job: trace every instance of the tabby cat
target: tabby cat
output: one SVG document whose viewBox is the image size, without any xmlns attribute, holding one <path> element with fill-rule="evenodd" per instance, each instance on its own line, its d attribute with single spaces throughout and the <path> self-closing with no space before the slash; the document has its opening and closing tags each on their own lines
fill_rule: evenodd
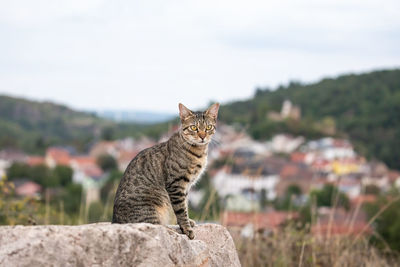
<svg viewBox="0 0 400 267">
<path fill-rule="evenodd" d="M 187 235 L 190 239 L 194 239 L 193 227 L 196 223 L 188 217 L 187 196 L 189 189 L 201 175 L 207 164 L 207 154 L 208 146 L 215 131 L 219 104 L 215 103 L 204 112 L 194 112 L 179 103 L 181 126 L 180 130 L 167 141 L 141 151 L 129 164 L 120 182 L 115 198 L 112 223 L 136 223 L 143 222 L 157 224 L 166 224 L 168 220 L 168 211 L 172 208 L 176 216 L 177 222 L 183 234 Z"/>
</svg>

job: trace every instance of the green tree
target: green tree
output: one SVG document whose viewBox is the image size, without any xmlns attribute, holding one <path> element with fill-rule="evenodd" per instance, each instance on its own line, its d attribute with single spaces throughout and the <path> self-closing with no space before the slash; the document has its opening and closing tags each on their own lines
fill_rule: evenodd
<svg viewBox="0 0 400 267">
<path fill-rule="evenodd" d="M 115 159 L 115 158 L 110 155 L 104 154 L 105 155 L 100 155 L 97 159 L 97 163 L 102 169 L 102 170 L 106 171 L 110 171 L 116 169 L 117 169 L 117 163 Z"/>
<path fill-rule="evenodd" d="M 64 208 L 67 213 L 70 214 L 78 214 L 79 212 L 80 207 L 82 199 L 82 186 L 79 184 L 72 183 L 72 184 L 67 185 L 66 189 L 62 197 L 62 200 L 64 204 Z"/>
<path fill-rule="evenodd" d="M 295 198 L 301 196 L 302 192 L 301 188 L 296 184 L 290 184 L 286 189 L 286 191 L 283 197 L 275 201 L 275 208 L 278 210 L 293 210 L 298 208 L 296 204 L 294 201 Z"/>
<path fill-rule="evenodd" d="M 17 162 L 13 162 L 7 170 L 7 176 L 9 180 L 12 180 L 24 178 L 28 178 L 30 175 L 30 168 L 28 164 Z"/>
<path fill-rule="evenodd" d="M 104 140 L 110 141 L 115 139 L 115 130 L 111 127 L 106 127 L 102 130 L 101 134 L 101 138 Z"/>
<path fill-rule="evenodd" d="M 58 165 L 54 168 L 53 173 L 53 174 L 59 182 L 60 185 L 65 187 L 66 186 L 72 183 L 72 181 L 73 171 L 71 167 L 62 165 Z"/>
<path fill-rule="evenodd" d="M 335 204 L 340 207 L 344 207 L 347 211 L 350 207 L 350 202 L 348 198 L 345 194 L 338 191 L 337 187 L 336 187 L 331 184 L 327 184 L 320 190 L 315 190 L 310 193 L 310 199 L 315 198 L 317 206 L 324 206 L 331 207 Z"/>
<path fill-rule="evenodd" d="M 400 251 L 400 192 L 397 190 L 393 190 L 387 194 L 382 196 L 374 203 L 365 205 L 365 209 L 369 218 L 371 218 L 380 213 L 380 214 L 375 220 L 373 224 L 375 230 L 379 235 L 378 239 L 375 234 L 370 241 L 377 245 L 378 247 L 385 248 L 387 243 L 391 248 L 395 250 Z"/>
</svg>

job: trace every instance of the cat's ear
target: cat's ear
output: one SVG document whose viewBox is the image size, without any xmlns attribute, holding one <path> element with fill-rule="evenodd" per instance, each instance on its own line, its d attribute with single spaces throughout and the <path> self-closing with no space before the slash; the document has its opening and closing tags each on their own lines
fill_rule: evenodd
<svg viewBox="0 0 400 267">
<path fill-rule="evenodd" d="M 181 121 L 183 121 L 190 116 L 193 115 L 193 112 L 183 105 L 184 104 L 179 103 L 179 110 Z"/>
<path fill-rule="evenodd" d="M 218 103 L 216 103 L 212 105 L 206 110 L 206 114 L 214 118 L 215 120 L 217 117 L 220 104 Z"/>
</svg>

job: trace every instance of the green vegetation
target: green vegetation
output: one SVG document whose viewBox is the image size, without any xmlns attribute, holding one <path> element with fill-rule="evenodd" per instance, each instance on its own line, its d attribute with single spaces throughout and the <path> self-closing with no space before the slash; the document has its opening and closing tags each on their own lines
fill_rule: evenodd
<svg viewBox="0 0 400 267">
<path fill-rule="evenodd" d="M 371 204 L 367 204 L 365 208 L 369 217 L 372 218 L 376 217 L 374 223 L 375 231 L 378 233 L 372 237 L 372 242 L 379 247 L 384 249 L 388 246 L 392 249 L 400 251 L 400 192 L 396 189 L 392 189 L 389 193 L 380 196 L 377 202 Z M 380 216 L 376 216 L 377 213 Z"/>
<path fill-rule="evenodd" d="M 106 155 L 102 155 L 97 158 L 97 165 L 100 166 L 103 171 L 107 171 L 112 170 L 117 168 L 117 163 L 114 157 L 113 157 L 109 155 L 105 154 Z"/>
<path fill-rule="evenodd" d="M 274 208 L 277 210 L 297 210 L 299 205 L 295 202 L 295 199 L 301 196 L 302 192 L 300 187 L 296 184 L 292 184 L 287 187 L 287 188 L 284 196 L 280 199 L 276 199 L 274 203 Z"/>
<path fill-rule="evenodd" d="M 370 158 L 376 158 L 383 161 L 391 168 L 400 169 L 400 164 L 397 151 L 400 145 L 400 70 L 386 70 L 357 75 L 344 75 L 334 79 L 324 79 L 319 82 L 311 84 L 302 84 L 294 81 L 285 86 L 280 86 L 276 90 L 264 89 L 258 89 L 253 98 L 245 101 L 238 101 L 222 106 L 220 112 L 220 119 L 231 124 L 237 123 L 247 127 L 250 134 L 255 138 L 259 139 L 270 138 L 274 133 L 284 132 L 303 135 L 308 138 L 313 138 L 327 134 L 326 129 L 331 128 L 337 128 L 339 135 L 347 135 L 356 146 L 357 150 Z M 300 106 L 302 115 L 301 120 L 287 119 L 280 121 L 274 121 L 268 118 L 268 113 L 272 111 L 279 112 L 283 102 L 286 98 L 294 104 Z"/>
<path fill-rule="evenodd" d="M 28 179 L 40 185 L 45 188 L 51 187 L 55 187 L 66 186 L 72 183 L 72 177 L 73 171 L 70 167 L 66 166 L 57 166 L 53 169 L 49 168 L 45 165 L 30 166 L 24 163 L 20 163 L 16 162 L 9 167 L 7 171 L 7 176 L 9 180 L 22 179 Z"/>
<path fill-rule="evenodd" d="M 320 190 L 314 190 L 310 192 L 310 199 L 315 199 L 317 207 L 322 207 L 320 206 L 329 207 L 333 207 L 335 206 L 342 207 L 347 210 L 351 209 L 350 208 L 350 202 L 346 194 L 339 192 L 337 187 L 334 186 L 329 184 L 327 184 Z"/>
<path fill-rule="evenodd" d="M 29 153 L 38 154 L 43 154 L 45 150 L 48 146 L 59 145 L 72 145 L 80 151 L 85 151 L 88 144 L 94 140 L 104 139 L 109 140 L 131 136 L 135 137 L 144 136 L 158 137 L 163 132 L 167 130 L 169 125 L 168 123 L 159 124 L 155 125 L 116 123 L 112 121 L 100 118 L 93 114 L 75 111 L 65 106 L 46 102 L 31 101 L 23 99 L 0 95 L 0 150 L 4 148 L 19 148 Z"/>
<path fill-rule="evenodd" d="M 297 82 L 292 82 L 285 86 L 281 86 L 274 90 L 267 88 L 259 88 L 252 99 L 242 101 L 238 101 L 222 105 L 219 114 L 220 120 L 230 124 L 238 124 L 247 128 L 250 134 L 257 139 L 266 139 L 277 133 L 284 132 L 314 138 L 333 134 L 349 137 L 360 153 L 370 158 L 376 158 L 385 162 L 389 167 L 400 169 L 400 163 L 398 159 L 396 150 L 400 145 L 400 76 L 400 70 L 384 70 L 358 75 L 345 75 L 335 78 L 328 78 L 312 84 L 304 84 Z M 4 96 L 0 96 L 0 148 L 13 147 L 21 148 L 28 152 L 42 153 L 50 145 L 72 145 L 81 150 L 85 150 L 88 142 L 98 139 L 111 140 L 128 136 L 146 136 L 157 138 L 178 120 L 152 125 L 144 125 L 124 123 L 117 123 L 99 118 L 92 114 L 74 111 L 62 105 L 57 105 L 46 102 L 42 103 Z M 269 119 L 269 112 L 279 112 L 283 102 L 287 99 L 301 108 L 301 120 L 287 118 L 279 121 Z"/>
</svg>

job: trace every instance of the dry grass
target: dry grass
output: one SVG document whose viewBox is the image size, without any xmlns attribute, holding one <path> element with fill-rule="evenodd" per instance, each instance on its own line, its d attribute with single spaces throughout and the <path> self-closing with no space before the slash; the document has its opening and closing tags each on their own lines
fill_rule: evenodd
<svg viewBox="0 0 400 267">
<path fill-rule="evenodd" d="M 367 238 L 359 238 L 356 243 L 351 236 L 332 236 L 329 238 L 319 238 L 312 235 L 301 230 L 295 230 L 291 225 L 280 231 L 275 233 L 263 234 L 258 233 L 254 238 L 250 239 L 244 238 L 232 232 L 242 266 L 344 266 L 400 266 L 399 257 L 392 252 L 383 252 L 378 250 L 369 244 Z"/>
</svg>

